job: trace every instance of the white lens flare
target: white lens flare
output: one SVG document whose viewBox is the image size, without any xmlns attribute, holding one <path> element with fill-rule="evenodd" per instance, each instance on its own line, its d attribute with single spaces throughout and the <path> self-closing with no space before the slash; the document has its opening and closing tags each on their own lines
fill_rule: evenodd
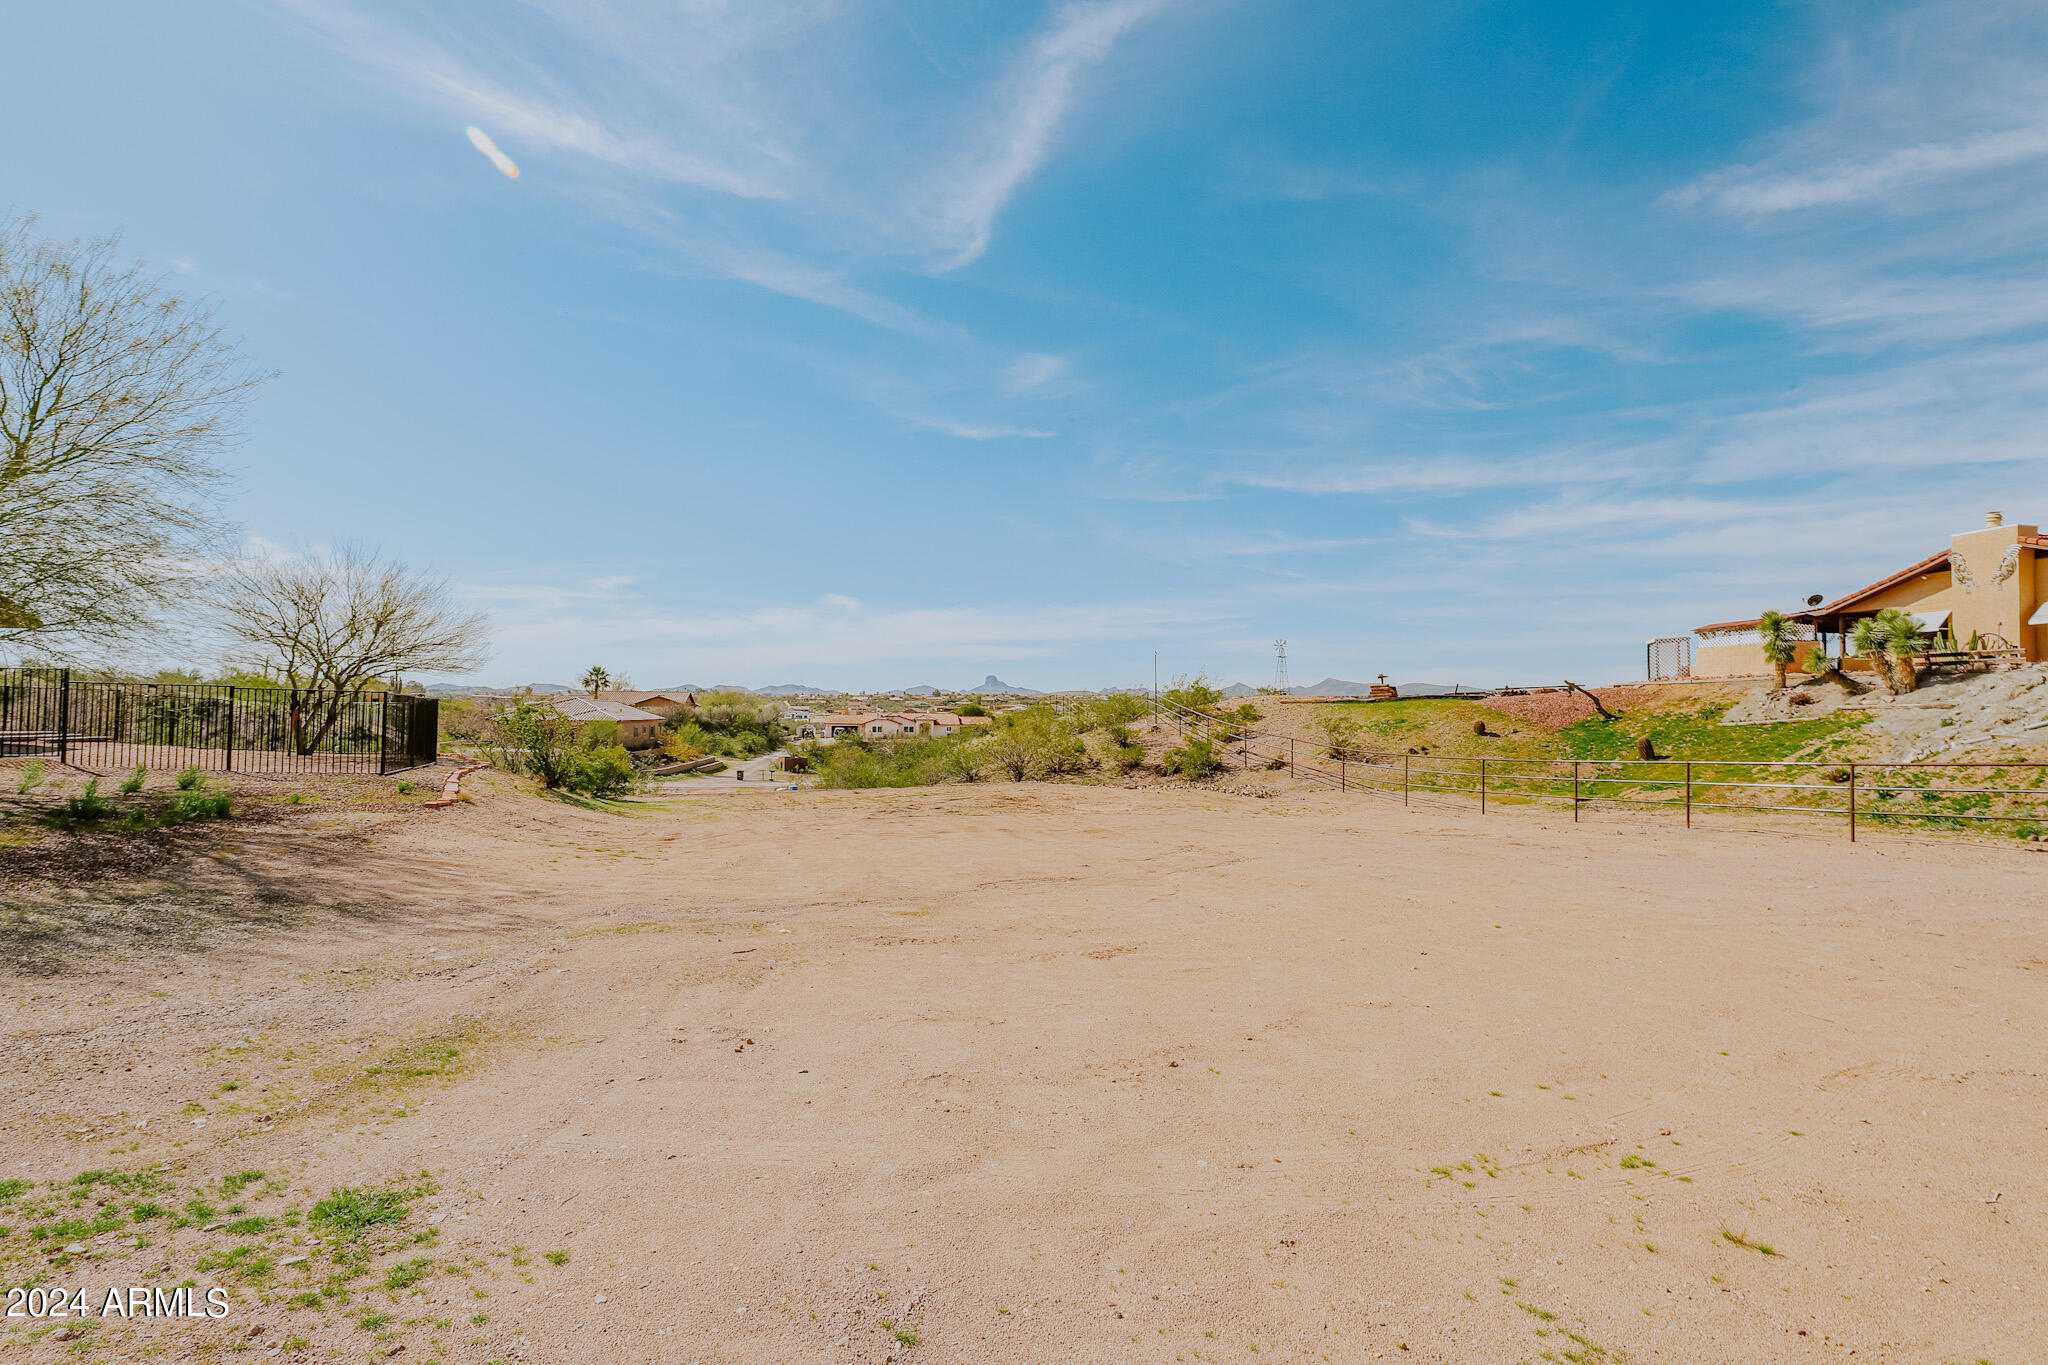
<svg viewBox="0 0 2048 1365">
<path fill-rule="evenodd" d="M 499 149 L 493 140 L 479 128 L 473 125 L 466 128 L 467 137 L 471 144 L 494 164 L 496 168 L 508 178 L 517 179 L 520 175 L 519 167 L 512 159 Z"/>
</svg>

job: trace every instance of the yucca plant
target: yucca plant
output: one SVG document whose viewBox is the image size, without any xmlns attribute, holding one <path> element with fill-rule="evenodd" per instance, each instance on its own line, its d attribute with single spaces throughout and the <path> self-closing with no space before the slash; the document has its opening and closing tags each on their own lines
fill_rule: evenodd
<svg viewBox="0 0 2048 1365">
<path fill-rule="evenodd" d="M 1781 690 L 1787 686 L 1787 670 L 1797 657 L 1797 650 L 1800 639 L 1800 623 L 1788 614 L 1775 610 L 1767 610 L 1760 616 L 1757 626 L 1765 659 L 1773 666 L 1774 688 Z"/>
<path fill-rule="evenodd" d="M 1852 637 L 1858 652 L 1872 659 L 1875 670 L 1889 693 L 1899 696 L 1912 691 L 1917 684 L 1917 671 L 1912 658 L 1926 651 L 1927 639 L 1918 622 L 1909 614 L 1897 608 L 1885 608 L 1872 617 L 1865 618 L 1858 623 Z"/>
</svg>

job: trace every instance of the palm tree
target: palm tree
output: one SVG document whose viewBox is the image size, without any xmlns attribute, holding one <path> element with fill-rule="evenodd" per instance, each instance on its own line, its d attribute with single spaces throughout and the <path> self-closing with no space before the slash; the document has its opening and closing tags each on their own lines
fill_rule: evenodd
<svg viewBox="0 0 2048 1365">
<path fill-rule="evenodd" d="M 611 682 L 610 675 L 603 666 L 593 665 L 585 671 L 581 679 L 582 686 L 590 692 L 593 698 Z"/>
<path fill-rule="evenodd" d="M 1800 623 L 1785 613 L 1775 610 L 1768 610 L 1759 617 L 1757 628 L 1761 637 L 1762 653 L 1773 668 L 1775 688 L 1782 690 L 1787 686 L 1787 670 L 1797 657 L 1797 649 L 1800 638 Z"/>
</svg>

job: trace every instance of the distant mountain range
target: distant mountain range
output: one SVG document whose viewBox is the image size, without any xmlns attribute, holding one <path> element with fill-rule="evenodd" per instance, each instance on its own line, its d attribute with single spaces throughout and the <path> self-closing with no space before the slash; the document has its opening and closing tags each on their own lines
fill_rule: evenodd
<svg viewBox="0 0 2048 1365">
<path fill-rule="evenodd" d="M 1012 685 L 989 673 L 979 685 L 953 689 L 922 685 L 899 689 L 868 689 L 868 694 L 919 696 L 966 694 L 1007 694 L 1022 697 L 1043 696 L 1047 693 Z M 707 686 L 695 683 L 683 683 L 653 690 L 676 692 L 741 692 L 764 696 L 835 695 L 841 690 L 814 685 L 789 683 L 752 688 L 730 683 Z M 427 695 L 438 696 L 514 693 L 523 689 L 542 696 L 581 690 L 573 684 L 544 682 L 509 687 L 439 683 L 426 687 Z M 1289 695 L 1306 697 L 1367 695 L 1373 684 L 1331 677 L 1314 684 L 1292 688 Z M 1445 695 L 1459 689 L 1454 685 L 1431 683 L 1397 683 L 1398 693 L 1404 697 Z M 1259 695 L 1260 689 L 1244 683 L 1234 683 L 1219 690 L 1227 699 Z M 1147 693 L 1149 688 L 1111 688 L 1094 695 L 1105 695 L 1116 692 Z"/>
</svg>

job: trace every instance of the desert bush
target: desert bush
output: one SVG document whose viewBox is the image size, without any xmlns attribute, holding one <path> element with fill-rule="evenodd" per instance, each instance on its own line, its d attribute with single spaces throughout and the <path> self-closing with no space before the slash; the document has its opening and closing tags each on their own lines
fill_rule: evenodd
<svg viewBox="0 0 2048 1365">
<path fill-rule="evenodd" d="M 1071 723 L 1048 706 L 1033 706 L 1005 716 L 979 744 L 989 767 L 1015 781 L 1038 780 L 1080 771 L 1086 761 L 1085 745 Z"/>
<path fill-rule="evenodd" d="M 1193 677 L 1181 676 L 1173 679 L 1172 684 L 1162 695 L 1164 700 L 1175 707 L 1205 715 L 1210 715 L 1223 699 L 1221 691 L 1210 684 L 1204 674 L 1198 674 Z"/>
<path fill-rule="evenodd" d="M 1352 744 L 1363 728 L 1361 723 L 1354 718 L 1340 713 L 1330 713 L 1320 717 L 1313 723 L 1323 736 L 1323 746 L 1327 755 L 1333 759 L 1346 759 L 1352 756 Z"/>
<path fill-rule="evenodd" d="M 679 729 L 666 731 L 662 736 L 662 750 L 665 755 L 676 762 L 688 762 L 704 756 L 708 751 L 709 736 L 693 723 Z"/>
<path fill-rule="evenodd" d="M 779 705 L 772 700 L 738 692 L 703 693 L 697 706 L 681 709 L 664 721 L 665 749 L 667 736 L 682 736 L 682 745 L 696 748 L 698 756 L 715 753 L 730 757 L 751 758 L 780 748 L 786 737 Z"/>
<path fill-rule="evenodd" d="M 205 783 L 205 771 L 196 765 L 192 765 L 180 771 L 175 780 L 176 788 L 181 791 L 188 791 L 200 788 Z"/>
<path fill-rule="evenodd" d="M 146 766 L 138 763 L 129 776 L 120 784 L 119 791 L 125 795 L 133 795 L 141 791 L 146 778 L 147 772 Z"/>
<path fill-rule="evenodd" d="M 1133 726 L 1153 709 L 1145 699 L 1127 694 L 1113 694 L 1088 701 L 1079 708 L 1075 718 L 1076 728 L 1083 733 L 1102 731 L 1113 746 L 1128 746 L 1134 742 Z"/>
<path fill-rule="evenodd" d="M 1145 761 L 1146 751 L 1142 745 L 1134 743 L 1110 745 L 1105 756 L 1106 760 L 1114 770 L 1120 773 L 1127 773 L 1141 765 Z"/>
<path fill-rule="evenodd" d="M 615 744 L 594 744 L 578 752 L 567 780 L 570 789 L 581 794 L 599 797 L 616 797 L 630 792 L 634 784 L 635 774 L 630 756 L 622 746 Z"/>
<path fill-rule="evenodd" d="M 1221 769 L 1223 764 L 1213 741 L 1205 738 L 1190 738 L 1186 743 L 1165 753 L 1161 764 L 1169 772 L 1177 771 L 1185 778 L 1192 780 L 1207 776 Z"/>
<path fill-rule="evenodd" d="M 88 781 L 81 794 L 68 799 L 63 808 L 63 816 L 70 821 L 91 822 L 104 819 L 113 813 L 113 805 L 98 794 L 99 778 L 95 777 Z"/>
<path fill-rule="evenodd" d="M 911 736 L 855 743 L 843 738 L 831 744 L 807 744 L 798 751 L 801 758 L 806 759 L 820 786 L 841 788 L 905 787 L 980 780 L 982 763 L 978 736 Z"/>
<path fill-rule="evenodd" d="M 160 817 L 159 824 L 180 824 L 203 819 L 224 819 L 232 813 L 232 799 L 227 792 L 211 792 L 202 789 L 179 791 Z"/>
<path fill-rule="evenodd" d="M 46 765 L 40 760 L 32 760 L 23 767 L 17 786 L 17 794 L 25 795 L 35 790 L 45 779 L 47 772 Z"/>
</svg>

